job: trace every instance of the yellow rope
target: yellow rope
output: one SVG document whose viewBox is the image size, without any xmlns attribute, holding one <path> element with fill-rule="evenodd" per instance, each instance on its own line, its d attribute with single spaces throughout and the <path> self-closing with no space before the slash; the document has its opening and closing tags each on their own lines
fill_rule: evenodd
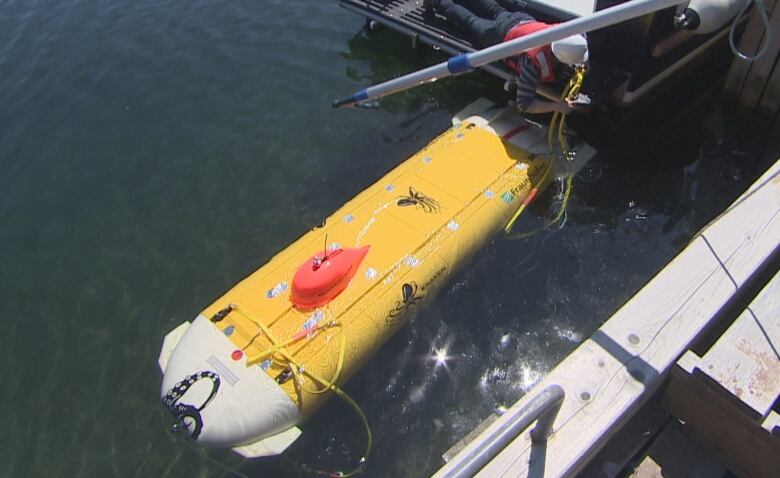
<svg viewBox="0 0 780 478">
<path fill-rule="evenodd" d="M 552 117 L 548 131 L 548 145 L 551 156 L 541 177 L 534 187 L 504 228 L 505 233 L 509 234 L 514 224 L 524 211 L 535 195 L 538 187 L 544 184 L 552 168 L 554 160 L 553 155 L 553 139 L 557 130 L 558 142 L 561 148 L 562 154 L 567 161 L 571 161 L 568 145 L 564 135 L 566 114 L 555 111 Z M 585 76 L 585 67 L 578 66 L 562 94 L 560 99 L 572 100 L 579 95 Z M 562 205 L 558 213 L 554 219 L 543 227 L 530 232 L 513 235 L 508 239 L 523 239 L 543 230 L 559 221 L 565 212 L 572 187 L 572 175 L 567 178 Z"/>
<path fill-rule="evenodd" d="M 337 477 L 349 477 L 361 472 L 372 448 L 373 440 L 371 429 L 365 414 L 356 402 L 336 384 L 343 367 L 346 348 L 346 334 L 342 329 L 338 364 L 332 380 L 326 380 L 313 372 L 307 370 L 287 351 L 285 347 L 305 338 L 309 339 L 320 331 L 332 327 L 341 327 L 340 323 L 333 321 L 321 327 L 311 327 L 309 333 L 305 330 L 282 342 L 276 339 L 269 329 L 261 322 L 256 320 L 234 303 L 232 309 L 251 322 L 255 324 L 271 343 L 271 347 L 256 355 L 247 358 L 247 367 L 269 358 L 279 365 L 289 367 L 293 374 L 297 385 L 304 391 L 311 394 L 320 394 L 331 390 L 353 408 L 360 418 L 364 426 L 367 436 L 367 443 L 365 451 L 357 467 L 348 473 L 313 470 L 317 473 Z M 314 390 L 304 387 L 304 375 L 319 384 L 322 388 Z M 246 349 L 252 342 L 254 338 L 243 348 Z M 275 355 L 280 356 L 284 360 L 278 360 Z"/>
<path fill-rule="evenodd" d="M 317 390 L 308 389 L 304 387 L 302 382 L 299 383 L 302 389 L 308 393 L 313 394 L 320 394 L 332 389 L 336 391 L 337 388 L 335 384 L 340 375 L 344 362 L 346 346 L 346 335 L 342 330 L 341 337 L 341 342 L 340 346 L 339 359 L 337 364 L 337 368 L 332 379 L 328 382 L 324 384 L 322 388 Z M 322 383 L 325 383 L 321 380 L 318 380 Z"/>
</svg>

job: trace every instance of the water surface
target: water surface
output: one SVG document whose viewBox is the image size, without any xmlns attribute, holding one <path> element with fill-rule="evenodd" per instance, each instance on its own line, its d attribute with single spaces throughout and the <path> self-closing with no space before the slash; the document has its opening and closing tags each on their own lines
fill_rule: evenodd
<svg viewBox="0 0 780 478">
<path fill-rule="evenodd" d="M 2 305 L 0 477 L 305 476 L 300 464 L 347 469 L 363 452 L 363 428 L 350 408 L 334 399 L 304 426 L 304 434 L 282 458 L 249 462 L 229 452 L 196 450 L 167 432 L 171 419 L 159 404 L 160 374 L 156 362 L 162 338 L 362 189 L 446 129 L 451 115 L 481 95 L 504 100 L 498 83 L 480 75 L 447 80 L 384 101 L 377 111 L 331 110 L 331 99 L 440 60 L 434 53 L 412 51 L 406 39 L 388 32 L 362 33 L 363 20 L 330 2 L 234 1 L 5 0 L 0 5 L 0 299 Z M 707 99 L 677 111 L 602 127 L 595 118 L 579 122 L 598 144 L 600 154 L 576 181 L 565 227 L 522 241 L 495 240 L 445 288 L 438 300 L 422 311 L 345 387 L 368 414 L 376 445 L 365 474 L 374 477 L 425 477 L 440 465 L 440 454 L 488 415 L 512 403 L 637 290 L 762 171 L 749 148 L 739 143 L 716 103 Z M 550 193 L 537 203 L 517 227 L 529 230 L 540 224 L 553 201 Z M 446 348 L 447 366 L 437 365 L 432 355 Z"/>
</svg>

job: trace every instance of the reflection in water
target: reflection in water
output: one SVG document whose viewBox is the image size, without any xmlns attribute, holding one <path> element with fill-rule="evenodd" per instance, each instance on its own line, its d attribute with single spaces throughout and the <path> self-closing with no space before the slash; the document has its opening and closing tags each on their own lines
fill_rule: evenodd
<svg viewBox="0 0 780 478">
<path fill-rule="evenodd" d="M 447 354 L 447 349 L 445 348 L 435 350 L 432 358 L 435 363 L 435 368 L 442 367 L 446 367 L 447 361 L 449 358 Z"/>
<path fill-rule="evenodd" d="M 340 53 L 347 62 L 346 76 L 363 86 L 369 86 L 445 61 L 447 57 L 431 48 L 421 44 L 416 48 L 412 48 L 409 39 L 390 30 L 370 31 L 363 29 L 352 37 L 347 43 L 350 51 Z M 382 109 L 391 112 L 402 112 L 406 114 L 422 112 L 412 118 L 420 118 L 426 115 L 433 107 L 454 113 L 464 106 L 463 98 L 473 98 L 476 91 L 499 103 L 506 103 L 508 97 L 501 86 L 502 82 L 481 72 L 443 80 L 442 81 L 430 80 L 423 85 L 379 100 Z M 368 65 L 369 72 L 357 65 Z M 484 87 L 486 82 L 490 84 L 489 88 Z"/>
</svg>

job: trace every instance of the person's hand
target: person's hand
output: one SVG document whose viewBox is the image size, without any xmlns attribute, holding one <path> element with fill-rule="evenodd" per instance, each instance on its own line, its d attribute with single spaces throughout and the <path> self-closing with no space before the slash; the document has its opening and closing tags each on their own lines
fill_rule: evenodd
<svg viewBox="0 0 780 478">
<path fill-rule="evenodd" d="M 573 101 L 566 99 L 568 100 L 557 102 L 556 107 L 556 111 L 557 111 L 563 114 L 568 114 L 575 110 L 576 106 Z"/>
<path fill-rule="evenodd" d="M 548 101 L 537 99 L 535 99 L 527 108 L 518 110 L 522 113 L 538 114 L 558 112 L 566 114 L 576 111 L 580 111 L 580 106 L 573 102 L 563 100 L 553 101 Z"/>
<path fill-rule="evenodd" d="M 579 97 L 574 99 L 566 99 L 565 103 L 568 109 L 568 112 L 590 112 L 590 105 L 581 101 Z"/>
</svg>

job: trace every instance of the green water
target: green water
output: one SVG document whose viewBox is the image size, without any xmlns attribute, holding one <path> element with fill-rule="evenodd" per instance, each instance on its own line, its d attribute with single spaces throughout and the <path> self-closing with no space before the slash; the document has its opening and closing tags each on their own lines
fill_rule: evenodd
<svg viewBox="0 0 780 478">
<path fill-rule="evenodd" d="M 445 129 L 452 114 L 481 95 L 506 100 L 496 82 L 479 75 L 444 81 L 384 101 L 378 111 L 331 110 L 331 99 L 442 59 L 434 54 L 410 50 L 406 39 L 388 32 L 365 35 L 361 19 L 330 2 L 228 1 L 0 0 L 0 302 L 1 306 L 0 477 L 305 476 L 298 464 L 347 469 L 363 452 L 363 429 L 351 409 L 333 400 L 304 426 L 304 435 L 280 458 L 248 462 L 229 452 L 196 450 L 168 433 L 170 417 L 159 404 L 160 375 L 156 360 L 163 337 L 332 211 Z M 440 454 L 498 407 L 511 404 L 681 249 L 694 232 L 734 199 L 762 170 L 749 145 L 741 144 L 716 103 L 706 100 L 667 121 L 637 120 L 600 129 L 593 119 L 579 122 L 599 143 L 600 154 L 576 181 L 565 228 L 518 243 L 498 238 L 352 380 L 346 389 L 364 409 L 375 433 L 375 448 L 365 472 L 368 477 L 425 477 L 440 465 Z M 518 226 L 533 229 L 552 203 L 548 194 Z M 435 368 L 431 352 L 446 347 L 451 358 L 445 368 Z"/>
</svg>

